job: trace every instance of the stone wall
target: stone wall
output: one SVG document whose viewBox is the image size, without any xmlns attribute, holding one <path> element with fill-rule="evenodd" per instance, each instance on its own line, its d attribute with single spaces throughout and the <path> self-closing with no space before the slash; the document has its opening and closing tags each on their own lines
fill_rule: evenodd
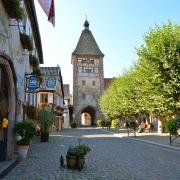
<svg viewBox="0 0 180 180">
<path fill-rule="evenodd" d="M 15 19 L 11 19 L 8 15 L 5 9 L 1 0 L 0 1 L 0 63 L 1 67 L 4 67 L 7 73 L 8 89 L 8 110 L 9 114 L 8 116 L 9 124 L 8 122 L 7 141 L 7 159 L 12 159 L 14 154 L 14 145 L 15 139 L 13 131 L 14 123 L 16 121 L 23 121 L 23 105 L 25 101 L 25 88 L 24 90 L 25 82 L 25 73 L 31 73 L 32 71 L 29 62 L 29 53 L 27 49 L 23 49 L 20 40 L 20 32 L 24 32 L 24 29 L 27 34 L 32 36 L 34 47 L 33 53 L 37 55 L 37 51 L 35 46 L 33 34 L 31 29 L 31 25 L 29 17 L 27 16 L 27 12 L 23 1 L 21 1 L 21 5 L 24 10 L 25 17 L 24 21 L 20 22 L 20 27 Z"/>
</svg>

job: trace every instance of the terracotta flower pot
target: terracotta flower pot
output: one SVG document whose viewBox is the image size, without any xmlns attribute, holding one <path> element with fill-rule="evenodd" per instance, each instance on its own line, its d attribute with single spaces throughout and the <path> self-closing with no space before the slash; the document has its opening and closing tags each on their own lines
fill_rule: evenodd
<svg viewBox="0 0 180 180">
<path fill-rule="evenodd" d="M 84 156 L 80 157 L 72 156 L 66 156 L 67 166 L 69 169 L 77 169 L 81 170 L 83 168 L 85 161 L 85 160 Z"/>
</svg>

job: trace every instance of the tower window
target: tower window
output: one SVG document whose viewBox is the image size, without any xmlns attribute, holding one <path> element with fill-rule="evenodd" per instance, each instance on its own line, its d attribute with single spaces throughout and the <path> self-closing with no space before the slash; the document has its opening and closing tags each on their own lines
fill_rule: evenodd
<svg viewBox="0 0 180 180">
<path fill-rule="evenodd" d="M 82 80 L 82 85 L 86 85 L 86 81 L 84 80 Z"/>
<path fill-rule="evenodd" d="M 91 73 L 93 71 L 90 69 L 85 69 L 86 74 L 87 73 Z"/>
<path fill-rule="evenodd" d="M 92 85 L 95 86 L 96 85 L 96 81 L 92 81 Z"/>
</svg>

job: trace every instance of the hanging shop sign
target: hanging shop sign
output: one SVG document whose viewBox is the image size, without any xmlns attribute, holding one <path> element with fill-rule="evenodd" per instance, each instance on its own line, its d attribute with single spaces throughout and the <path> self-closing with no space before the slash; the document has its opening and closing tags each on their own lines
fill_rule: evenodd
<svg viewBox="0 0 180 180">
<path fill-rule="evenodd" d="M 26 79 L 26 86 L 27 90 L 35 90 L 39 88 L 40 86 L 39 80 L 38 79 L 36 75 L 29 75 L 31 76 L 27 76 Z"/>
</svg>

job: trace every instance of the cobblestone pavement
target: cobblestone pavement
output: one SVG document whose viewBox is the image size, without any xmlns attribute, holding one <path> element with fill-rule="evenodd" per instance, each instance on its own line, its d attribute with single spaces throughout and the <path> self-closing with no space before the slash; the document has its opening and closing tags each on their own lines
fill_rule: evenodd
<svg viewBox="0 0 180 180">
<path fill-rule="evenodd" d="M 86 128 L 88 129 L 66 129 L 62 132 L 53 134 L 50 138 L 50 143 L 43 143 L 37 142 L 32 144 L 27 159 L 20 162 L 4 179 L 11 180 L 122 180 L 129 180 L 133 179 L 138 180 L 169 180 L 180 179 L 180 152 L 140 142 L 134 141 L 124 137 L 116 137 L 111 134 L 100 129 Z M 86 162 L 82 171 L 74 170 L 70 170 L 66 168 L 61 168 L 59 164 L 59 159 L 60 155 L 65 156 L 67 150 L 70 144 L 77 144 L 80 137 L 82 138 L 82 142 L 89 144 L 92 150 L 86 158 Z"/>
</svg>

